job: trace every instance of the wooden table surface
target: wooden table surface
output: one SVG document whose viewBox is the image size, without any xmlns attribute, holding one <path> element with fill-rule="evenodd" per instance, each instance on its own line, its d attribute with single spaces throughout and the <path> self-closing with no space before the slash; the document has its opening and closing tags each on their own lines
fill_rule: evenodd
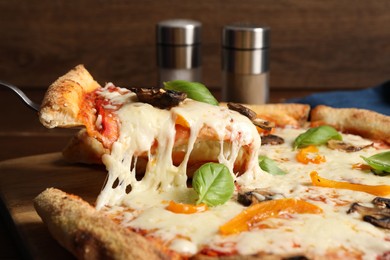
<svg viewBox="0 0 390 260">
<path fill-rule="evenodd" d="M 46 129 L 39 123 L 36 112 L 31 110 L 19 101 L 15 94 L 7 90 L 0 89 L 0 110 L 2 114 L 2 124 L 0 130 L 0 142 L 1 146 L 0 153 L 0 161 L 33 155 L 57 152 L 61 151 L 71 137 L 75 132 L 75 130 L 58 129 L 50 130 Z M 12 221 L 4 210 L 3 206 L 3 212 L 0 211 L 0 259 L 20 259 L 24 257 L 23 248 L 18 242 L 18 237 L 15 233 L 14 227 Z M 287 98 L 304 96 L 310 93 L 307 91 L 284 91 L 271 91 L 270 102 L 282 102 Z M 25 91 L 30 98 L 39 103 L 43 96 L 44 91 L 36 90 Z M 215 96 L 219 97 L 219 92 L 216 90 Z"/>
</svg>

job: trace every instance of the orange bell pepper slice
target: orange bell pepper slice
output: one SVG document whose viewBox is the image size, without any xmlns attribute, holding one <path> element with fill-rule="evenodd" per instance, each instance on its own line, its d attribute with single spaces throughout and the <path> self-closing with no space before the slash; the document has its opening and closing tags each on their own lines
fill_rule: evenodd
<svg viewBox="0 0 390 260">
<path fill-rule="evenodd" d="M 173 202 L 175 201 L 170 201 L 166 209 L 172 212 L 182 214 L 190 214 L 202 212 L 203 212 L 209 209 L 208 208 L 207 205 L 202 203 L 197 205 L 181 203 Z"/>
<path fill-rule="evenodd" d="M 275 128 L 273 128 L 270 130 L 266 130 L 261 128 L 257 126 L 256 125 L 257 132 L 260 134 L 265 135 L 269 135 L 274 133 L 275 132 Z"/>
<path fill-rule="evenodd" d="M 388 185 L 372 185 L 358 184 L 346 182 L 336 181 L 327 179 L 319 176 L 317 172 L 313 170 L 310 174 L 311 181 L 314 186 L 331 188 L 344 189 L 345 189 L 364 192 L 377 196 L 385 196 L 390 195 L 390 186 Z"/>
<path fill-rule="evenodd" d="M 253 227 L 258 223 L 266 219 L 280 216 L 287 213 L 290 214 L 302 214 L 306 213 L 311 214 L 317 214 L 322 213 L 322 209 L 315 205 L 310 203 L 303 200 L 291 198 L 284 198 L 282 199 L 270 200 L 255 204 L 249 207 L 237 215 L 232 219 L 223 225 L 219 227 L 219 232 L 224 235 L 229 235 L 238 233 L 249 230 Z"/>
<path fill-rule="evenodd" d="M 360 163 L 356 163 L 352 165 L 352 169 L 364 170 L 368 171 L 372 169 L 371 168 L 369 165 Z"/>
<path fill-rule="evenodd" d="M 317 147 L 312 145 L 311 145 L 301 149 L 300 148 L 296 156 L 297 161 L 304 164 L 312 163 L 319 164 L 326 161 L 325 157 L 321 155 L 318 153 L 319 151 Z"/>
<path fill-rule="evenodd" d="M 180 125 L 186 128 L 190 128 L 190 124 L 184 117 L 179 114 L 176 116 L 175 123 L 176 125 Z"/>
</svg>

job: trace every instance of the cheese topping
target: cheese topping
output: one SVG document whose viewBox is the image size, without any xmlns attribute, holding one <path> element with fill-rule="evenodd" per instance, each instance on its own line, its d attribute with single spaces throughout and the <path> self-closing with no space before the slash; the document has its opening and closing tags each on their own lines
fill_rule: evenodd
<svg viewBox="0 0 390 260">
<path fill-rule="evenodd" d="M 121 125 L 119 139 L 113 144 L 111 154 L 103 155 L 103 161 L 109 172 L 106 184 L 98 198 L 96 207 L 117 218 L 124 227 L 145 231 L 148 236 L 161 238 L 169 248 L 182 254 L 192 256 L 205 249 L 228 254 L 236 252 L 243 255 L 250 255 L 260 252 L 278 254 L 300 254 L 312 256 L 321 256 L 332 252 L 340 257 L 350 254 L 366 259 L 373 259 L 390 250 L 390 237 L 388 232 L 363 221 L 358 214 L 346 214 L 352 202 L 369 203 L 375 196 L 363 192 L 317 187 L 311 185 L 309 173 L 314 170 L 326 178 L 370 185 L 390 184 L 390 178 L 373 175 L 358 169 L 353 169 L 351 165 L 363 162 L 360 156 L 370 156 L 379 152 L 373 147 L 367 147 L 358 152 L 348 153 L 319 146 L 319 152 L 327 161 L 320 164 L 301 164 L 296 159 L 296 152 L 292 148 L 293 140 L 305 130 L 276 128 L 275 134 L 284 138 L 285 144 L 260 147 L 261 143 L 257 130 L 247 118 L 225 108 L 204 104 L 188 99 L 178 106 L 168 110 L 157 109 L 148 104 L 134 102 L 132 95 L 121 98 L 116 97 L 116 104 L 120 103 L 121 107 L 117 112 Z M 192 152 L 199 152 L 197 141 L 204 134 L 213 135 L 217 143 L 218 150 L 217 160 L 228 167 L 240 187 L 247 189 L 265 189 L 283 197 L 299 198 L 316 205 L 324 211 L 320 214 L 291 214 L 281 218 L 270 218 L 261 222 L 257 228 L 234 235 L 224 236 L 219 234 L 218 228 L 246 208 L 233 199 L 222 205 L 210 208 L 205 212 L 190 214 L 177 214 L 166 209 L 169 200 L 186 203 L 195 203 L 196 195 L 193 189 L 187 187 L 187 164 Z M 188 124 L 190 131 L 184 150 L 185 154 L 181 165 L 174 165 L 172 158 L 176 135 L 175 123 L 178 116 L 184 118 Z M 263 172 L 258 165 L 258 155 L 264 155 L 274 160 L 288 174 L 284 175 L 273 175 Z M 145 175 L 140 181 L 137 177 L 136 166 L 138 158 L 146 153 L 148 162 Z M 247 160 L 245 173 L 238 177 L 233 171 L 235 162 L 242 156 Z M 369 141 L 354 135 L 343 135 L 343 140 L 356 144 L 365 144 Z M 108 96 L 113 94 L 101 93 Z"/>
<path fill-rule="evenodd" d="M 375 196 L 363 192 L 315 187 L 310 185 L 309 172 L 314 169 L 331 179 L 339 179 L 368 184 L 390 184 L 390 178 L 377 176 L 351 168 L 352 164 L 361 161 L 360 155 L 369 156 L 379 152 L 375 148 L 369 147 L 355 153 L 348 153 L 329 149 L 324 146 L 320 146 L 320 152 L 327 158 L 327 162 L 319 165 L 298 163 L 295 158 L 296 151 L 291 149 L 294 139 L 304 130 L 290 129 L 276 129 L 275 134 L 284 138 L 286 142 L 282 145 L 268 146 L 263 146 L 259 153 L 277 161 L 280 167 L 287 171 L 287 175 L 281 176 L 262 174 L 260 178 L 250 178 L 244 175 L 236 178 L 237 183 L 247 188 L 264 188 L 276 193 L 282 197 L 290 197 L 301 198 L 322 208 L 323 214 L 306 214 L 292 215 L 287 218 L 271 218 L 262 222 L 262 227 L 235 235 L 225 236 L 219 235 L 218 228 L 238 214 L 245 208 L 233 200 L 223 205 L 211 208 L 207 212 L 188 215 L 169 212 L 165 208 L 165 202 L 172 199 L 187 203 L 195 200 L 193 191 L 187 189 L 161 193 L 136 193 L 129 197 L 127 206 L 136 209 L 137 213 L 122 218 L 122 225 L 135 229 L 150 230 L 149 236 L 157 236 L 166 241 L 170 248 L 184 254 L 193 255 L 204 247 L 223 253 L 237 252 L 243 255 L 249 255 L 261 252 L 277 254 L 306 254 L 320 256 L 332 252 L 336 252 L 342 257 L 346 252 L 356 254 L 364 259 L 373 259 L 382 253 L 390 250 L 389 233 L 363 221 L 358 214 L 345 214 L 352 203 L 358 201 L 364 203 L 370 202 Z M 368 141 L 356 136 L 343 135 L 344 140 L 355 140 L 356 144 Z"/>
<path fill-rule="evenodd" d="M 105 186 L 97 200 L 97 208 L 101 209 L 105 205 L 115 205 L 127 202 L 127 190 L 131 189 L 131 192 L 157 190 L 162 192 L 179 187 L 187 187 L 187 163 L 199 136 L 208 135 L 216 139 L 219 145 L 218 161 L 226 165 L 235 178 L 233 169 L 241 148 L 245 146 L 248 153 L 246 171 L 252 174 L 260 171 L 257 164 L 258 152 L 261 142 L 255 126 L 245 117 L 236 112 L 223 107 L 215 106 L 187 99 L 178 106 L 168 110 L 158 109 L 146 103 L 130 102 L 128 98 L 124 97 L 120 108 L 117 112 L 121 125 L 119 139 L 113 144 L 111 154 L 104 155 L 102 159 L 109 172 L 108 178 Z M 178 167 L 173 164 L 172 155 L 176 134 L 175 123 L 178 116 L 185 118 L 190 128 L 190 134 L 188 139 L 184 159 Z M 136 169 L 137 158 L 147 152 L 148 161 L 146 172 L 142 180 L 137 180 Z M 116 103 L 120 103 L 117 95 L 101 91 L 100 94 L 108 98 L 114 96 Z M 230 145 L 224 145 L 226 140 Z"/>
</svg>

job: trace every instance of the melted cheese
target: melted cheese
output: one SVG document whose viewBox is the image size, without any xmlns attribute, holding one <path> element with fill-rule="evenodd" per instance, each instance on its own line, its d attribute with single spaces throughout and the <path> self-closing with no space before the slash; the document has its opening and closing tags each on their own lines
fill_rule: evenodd
<svg viewBox="0 0 390 260">
<path fill-rule="evenodd" d="M 126 203 L 127 191 L 131 186 L 132 192 L 157 190 L 161 192 L 168 191 L 172 188 L 187 187 L 187 163 L 201 130 L 207 127 L 215 134 L 219 145 L 218 161 L 226 165 L 234 177 L 233 167 L 242 146 L 247 146 L 249 151 L 247 169 L 248 174 L 253 174 L 260 171 L 257 164 L 258 152 L 261 141 L 256 129 L 249 119 L 229 109 L 198 102 L 187 99 L 178 106 L 169 110 L 157 109 L 149 104 L 136 102 L 126 102 L 127 98 L 123 103 L 121 109 L 117 112 L 121 123 L 119 139 L 113 144 L 111 154 L 104 155 L 102 159 L 109 172 L 107 182 L 97 201 L 98 210 L 105 205 L 113 205 Z M 179 166 L 175 166 L 172 161 L 172 153 L 175 141 L 175 123 L 178 116 L 184 117 L 190 127 L 190 134 L 186 148 L 184 159 Z M 140 180 L 136 179 L 135 165 L 139 154 L 148 152 L 148 162 L 145 176 Z M 224 145 L 227 137 L 230 145 Z M 105 95 L 109 96 L 114 94 L 110 93 Z M 152 152 L 153 147 L 156 151 Z"/>
<path fill-rule="evenodd" d="M 304 130 L 290 129 L 277 129 L 275 134 L 285 138 L 285 144 L 260 147 L 260 141 L 256 129 L 247 118 L 226 109 L 188 100 L 179 106 L 168 110 L 157 109 L 147 104 L 134 102 L 132 95 L 121 98 L 115 95 L 116 102 L 124 106 L 117 112 L 121 123 L 121 131 L 118 141 L 114 143 L 111 154 L 103 156 L 103 161 L 109 172 L 107 182 L 97 201 L 97 208 L 105 211 L 112 216 L 118 216 L 121 225 L 137 230 L 146 230 L 148 235 L 161 238 L 169 248 L 185 255 L 192 256 L 204 247 L 221 252 L 249 255 L 264 252 L 279 254 L 299 254 L 320 256 L 334 250 L 342 257 L 342 249 L 361 255 L 363 259 L 374 259 L 383 252 L 390 251 L 390 238 L 389 233 L 361 220 L 361 216 L 357 214 L 345 214 L 351 203 L 358 201 L 364 203 L 369 202 L 375 197 L 364 192 L 316 187 L 310 185 L 309 173 L 315 169 L 322 176 L 330 179 L 375 185 L 384 184 L 390 185 L 390 178 L 377 176 L 351 168 L 352 164 L 363 162 L 360 156 L 369 156 L 379 152 L 374 147 L 368 147 L 358 152 L 350 153 L 329 149 L 325 146 L 320 147 L 320 153 L 326 157 L 326 163 L 302 165 L 295 160 L 296 152 L 292 148 L 293 141 Z M 219 235 L 218 228 L 243 210 L 243 206 L 232 200 L 223 205 L 212 207 L 206 212 L 191 214 L 177 214 L 166 210 L 167 201 L 172 200 L 177 202 L 194 203 L 196 195 L 193 189 L 187 188 L 186 165 L 200 131 L 206 126 L 215 131 L 219 143 L 218 152 L 218 161 L 224 164 L 230 169 L 238 184 L 246 188 L 264 188 L 283 197 L 301 198 L 322 208 L 324 212 L 320 214 L 292 214 L 289 219 L 271 218 L 262 223 L 269 228 L 255 229 L 235 235 L 225 236 Z M 178 166 L 173 165 L 171 156 L 175 139 L 175 122 L 178 115 L 184 118 L 189 124 L 191 130 L 183 162 Z M 257 159 L 259 155 L 264 155 L 276 161 L 288 174 L 283 176 L 275 176 L 265 173 L 259 169 Z M 246 172 L 238 178 L 233 174 L 233 166 L 242 146 L 250 147 L 249 160 Z M 142 180 L 137 180 L 134 166 L 140 153 L 147 151 L 149 160 L 146 173 Z M 343 135 L 344 140 L 360 145 L 366 145 L 368 141 L 353 135 Z M 230 146 L 223 141 L 229 135 Z M 130 185 L 132 192 L 126 192 Z M 157 148 L 155 152 L 151 152 L 153 147 Z"/>
</svg>

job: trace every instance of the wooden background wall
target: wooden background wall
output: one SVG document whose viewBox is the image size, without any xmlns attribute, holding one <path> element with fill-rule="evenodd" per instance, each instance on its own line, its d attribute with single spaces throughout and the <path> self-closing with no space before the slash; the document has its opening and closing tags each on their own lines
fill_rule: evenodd
<svg viewBox="0 0 390 260">
<path fill-rule="evenodd" d="M 195 1 L 185 0 L 86 0 L 82 1 L 50 0 L 33 1 L 29 0 L 0 0 L 0 78 L 25 88 L 45 87 L 76 64 L 84 63 L 99 82 L 112 81 L 121 86 L 154 86 L 156 81 L 155 36 L 155 24 L 163 19 L 186 18 L 199 20 L 203 25 L 203 81 L 207 86 L 218 88 L 220 84 L 220 36 L 223 25 L 234 22 L 251 22 L 271 26 L 271 89 L 290 92 L 294 90 L 311 91 L 334 89 L 351 89 L 369 87 L 380 83 L 390 78 L 390 1 L 386 0 L 369 1 L 363 0 L 329 0 L 325 1 L 305 0 L 199 0 Z"/>
</svg>

